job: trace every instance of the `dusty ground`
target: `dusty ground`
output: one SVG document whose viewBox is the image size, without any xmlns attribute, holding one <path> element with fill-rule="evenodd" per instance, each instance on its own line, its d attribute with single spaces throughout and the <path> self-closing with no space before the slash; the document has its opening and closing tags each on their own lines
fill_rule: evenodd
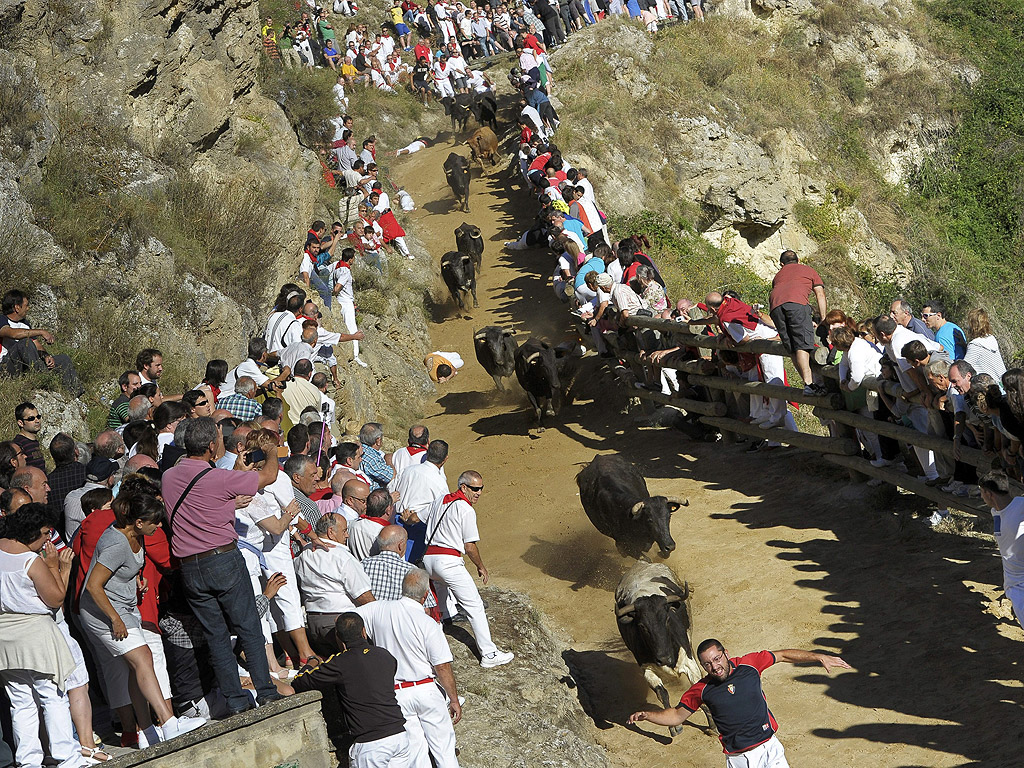
<svg viewBox="0 0 1024 768">
<path fill-rule="evenodd" d="M 448 476 L 472 467 L 484 474 L 486 489 L 478 507 L 483 538 L 481 548 L 496 583 L 526 592 L 567 636 L 566 660 L 580 685 L 579 694 L 612 761 L 620 766 L 702 766 L 723 764 L 717 741 L 692 727 L 670 742 L 665 728 L 623 726 L 629 712 L 656 702 L 618 637 L 612 609 L 614 587 L 630 564 L 591 526 L 580 506 L 574 475 L 598 452 L 621 452 L 641 467 L 653 492 L 689 497 L 691 506 L 676 513 L 672 528 L 678 547 L 667 562 L 696 589 L 692 604 L 695 642 L 714 635 L 734 654 L 765 648 L 814 648 L 840 653 L 856 670 L 828 677 L 821 668 L 779 665 L 765 673 L 766 695 L 781 725 L 780 736 L 793 766 L 1020 766 L 1023 634 L 1017 625 L 985 613 L 1000 581 L 999 561 L 989 542 L 933 532 L 907 512 L 914 502 L 893 492 L 850 487 L 838 471 L 808 453 L 788 450 L 746 455 L 742 447 L 695 443 L 674 430 L 638 430 L 623 411 L 624 395 L 604 374 L 592 373 L 578 402 L 565 410 L 542 435 L 532 431 L 524 393 L 513 383 L 508 394 L 499 393 L 474 359 L 473 330 L 492 323 L 513 327 L 521 343 L 531 334 L 559 342 L 568 328 L 565 310 L 550 292 L 551 257 L 539 250 L 507 254 L 500 249 L 534 213 L 533 205 L 503 169 L 473 174 L 469 215 L 454 208 L 440 167 L 451 150 L 468 155 L 468 148 L 446 141 L 397 163 L 395 169 L 418 204 L 412 226 L 436 259 L 454 247 L 453 229 L 465 220 L 482 227 L 486 243 L 479 306 L 470 319 L 458 318 L 453 305 L 439 308 L 431 331 L 437 349 L 458 351 L 468 362 L 460 375 L 442 388 L 424 423 L 452 445 Z M 686 684 L 675 682 L 669 692 L 678 697 Z"/>
</svg>

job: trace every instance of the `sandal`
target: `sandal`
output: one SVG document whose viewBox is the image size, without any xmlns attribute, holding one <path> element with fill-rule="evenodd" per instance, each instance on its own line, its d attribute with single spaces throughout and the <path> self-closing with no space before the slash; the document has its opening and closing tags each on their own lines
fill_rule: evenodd
<svg viewBox="0 0 1024 768">
<path fill-rule="evenodd" d="M 81 747 L 81 755 L 88 760 L 92 760 L 98 763 L 105 762 L 112 759 L 112 755 L 106 752 L 101 745 L 94 747 Z"/>
</svg>

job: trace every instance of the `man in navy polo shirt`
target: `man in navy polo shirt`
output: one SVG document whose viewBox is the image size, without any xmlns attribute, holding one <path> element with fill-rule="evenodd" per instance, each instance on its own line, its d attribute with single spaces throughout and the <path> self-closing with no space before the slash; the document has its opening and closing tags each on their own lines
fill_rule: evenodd
<svg viewBox="0 0 1024 768">
<path fill-rule="evenodd" d="M 718 729 L 727 761 L 727 768 L 788 768 L 783 748 L 775 735 L 778 725 L 768 707 L 761 685 L 761 673 L 777 662 L 797 663 L 818 662 L 829 672 L 834 668 L 851 669 L 840 657 L 796 649 L 754 652 L 738 657 L 731 657 L 719 640 L 709 639 L 702 642 L 697 649 L 698 659 L 708 674 L 684 693 L 677 707 L 650 712 L 640 710 L 629 717 L 629 724 L 645 720 L 663 726 L 681 725 L 703 704 L 707 705 Z"/>
</svg>

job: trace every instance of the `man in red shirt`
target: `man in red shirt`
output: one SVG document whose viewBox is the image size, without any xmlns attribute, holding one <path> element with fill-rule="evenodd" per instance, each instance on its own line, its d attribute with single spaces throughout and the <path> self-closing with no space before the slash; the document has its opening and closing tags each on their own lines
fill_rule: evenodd
<svg viewBox="0 0 1024 768">
<path fill-rule="evenodd" d="M 827 307 L 823 284 L 820 276 L 813 268 L 800 264 L 797 254 L 789 249 L 781 254 L 780 261 L 781 267 L 774 278 L 769 301 L 770 315 L 782 342 L 787 349 L 794 354 L 794 363 L 805 385 L 804 394 L 820 394 L 824 389 L 813 383 L 809 360 L 816 346 L 812 313 L 807 301 L 809 294 L 814 293 L 820 318 L 825 318 Z"/>
<path fill-rule="evenodd" d="M 833 668 L 851 669 L 840 657 L 796 649 L 756 652 L 732 658 L 719 640 L 707 639 L 697 647 L 698 660 L 708 674 L 684 693 L 677 707 L 654 711 L 639 711 L 630 716 L 628 723 L 646 721 L 665 726 L 681 725 L 703 705 L 707 705 L 719 733 L 728 768 L 788 768 L 783 747 L 775 735 L 778 725 L 768 707 L 761 685 L 761 673 L 777 662 L 798 663 L 819 663 L 830 673 Z"/>
</svg>

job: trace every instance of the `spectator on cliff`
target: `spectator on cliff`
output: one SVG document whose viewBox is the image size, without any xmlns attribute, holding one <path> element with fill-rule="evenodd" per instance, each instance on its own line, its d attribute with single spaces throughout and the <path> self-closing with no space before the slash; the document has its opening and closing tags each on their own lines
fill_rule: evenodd
<svg viewBox="0 0 1024 768">
<path fill-rule="evenodd" d="M 807 303 L 808 295 L 814 294 L 819 317 L 824 318 L 828 310 L 822 281 L 815 269 L 799 263 L 798 255 L 793 250 L 785 250 L 780 257 L 780 268 L 773 279 L 769 302 L 771 319 L 783 344 L 794 356 L 794 364 L 804 383 L 804 394 L 821 394 L 825 389 L 814 382 L 810 366 L 810 356 L 816 347 L 812 309 Z"/>
<path fill-rule="evenodd" d="M 977 373 L 984 373 L 993 377 L 996 381 L 1000 381 L 1006 369 L 997 340 L 993 333 L 988 314 L 986 310 L 980 308 L 972 310 L 968 313 L 967 332 L 968 343 L 963 359 L 974 368 Z"/>
<path fill-rule="evenodd" d="M 218 402 L 218 407 L 230 412 L 233 417 L 245 422 L 257 420 L 261 414 L 261 404 L 254 399 L 257 388 L 255 380 L 250 376 L 241 376 L 235 381 L 232 394 L 222 396 Z"/>
<path fill-rule="evenodd" d="M 86 481 L 86 466 L 78 461 L 79 455 L 77 446 L 73 438 L 62 432 L 52 438 L 49 445 L 49 450 L 55 466 L 54 470 L 47 477 L 50 487 L 48 505 L 54 520 L 61 520 L 63 516 L 64 501 L 69 493 L 82 487 Z"/>
<path fill-rule="evenodd" d="M 120 392 L 117 398 L 112 402 L 107 416 L 106 427 L 111 430 L 128 423 L 128 404 L 135 391 L 141 384 L 141 378 L 138 372 L 133 370 L 123 372 L 118 380 Z"/>
<path fill-rule="evenodd" d="M 932 300 L 922 308 L 922 318 L 929 329 L 933 332 L 935 340 L 943 346 L 948 354 L 950 360 L 963 359 L 967 346 L 967 340 L 962 328 L 946 319 L 946 310 L 944 304 L 937 300 Z"/>
<path fill-rule="evenodd" d="M 6 292 L 0 302 L 0 370 L 12 376 L 19 376 L 29 370 L 52 371 L 60 375 L 64 387 L 75 397 L 79 397 L 84 391 L 72 362 L 66 354 L 54 355 L 47 351 L 43 344 L 54 344 L 54 333 L 41 328 L 32 328 L 26 320 L 30 307 L 30 301 L 25 293 L 15 288 Z"/>
<path fill-rule="evenodd" d="M 338 159 L 338 165 L 340 170 L 345 171 L 353 168 L 353 163 L 360 158 L 356 150 L 356 140 L 354 134 L 347 129 L 343 135 L 344 144 L 335 151 Z"/>
<path fill-rule="evenodd" d="M 934 341 L 934 333 L 923 320 L 914 316 L 910 303 L 902 298 L 892 302 L 889 315 L 898 324 L 914 333 L 919 334 L 929 340 Z"/>
<path fill-rule="evenodd" d="M 231 395 L 237 392 L 238 383 L 241 379 L 246 378 L 252 381 L 256 388 L 248 396 L 253 397 L 261 393 L 270 393 L 282 387 L 284 383 L 291 374 L 291 370 L 286 366 L 280 368 L 277 376 L 272 379 L 265 374 L 261 366 L 267 364 L 269 355 L 266 340 L 259 335 L 249 340 L 247 352 L 247 358 L 229 372 L 221 389 L 221 395 L 218 401 L 218 407 L 227 408 L 225 404 Z"/>
<path fill-rule="evenodd" d="M 28 466 L 35 467 L 45 472 L 46 465 L 38 439 L 38 435 L 42 426 L 42 416 L 34 404 L 29 402 L 22 402 L 15 407 L 14 414 L 18 430 L 12 440 L 23 452 Z"/>
</svg>

